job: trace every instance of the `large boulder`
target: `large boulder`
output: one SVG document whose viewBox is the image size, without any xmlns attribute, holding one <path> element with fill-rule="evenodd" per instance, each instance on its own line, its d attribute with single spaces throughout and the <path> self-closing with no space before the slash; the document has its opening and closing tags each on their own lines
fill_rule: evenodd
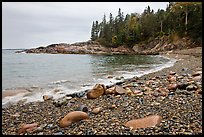
<svg viewBox="0 0 204 137">
<path fill-rule="evenodd" d="M 152 127 L 156 126 L 160 124 L 162 118 L 160 117 L 162 116 L 154 115 L 150 115 L 152 116 L 148 116 L 144 118 L 137 119 L 131 120 L 125 123 L 125 126 L 133 129 L 142 128 Z"/>
<path fill-rule="evenodd" d="M 70 125 L 74 122 L 76 122 L 84 119 L 88 119 L 89 118 L 88 114 L 82 111 L 71 111 L 73 112 L 69 112 L 65 117 L 60 120 L 59 125 L 59 126 L 64 128 L 65 127 L 69 126 Z"/>
<path fill-rule="evenodd" d="M 96 84 L 93 89 L 92 88 L 89 92 L 88 90 L 87 97 L 89 99 L 94 99 L 99 97 L 99 96 L 103 95 L 106 90 L 106 89 L 105 85 L 101 84 Z"/>
</svg>

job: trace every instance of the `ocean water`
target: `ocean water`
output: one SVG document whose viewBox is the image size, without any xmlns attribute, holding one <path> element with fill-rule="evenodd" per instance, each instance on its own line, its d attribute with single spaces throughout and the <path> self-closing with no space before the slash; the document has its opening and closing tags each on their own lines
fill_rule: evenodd
<svg viewBox="0 0 204 137">
<path fill-rule="evenodd" d="M 12 89 L 30 89 L 31 93 L 27 94 L 18 94 L 14 96 L 8 96 L 2 99 L 2 103 L 12 102 L 16 102 L 25 98 L 27 102 L 34 101 L 41 101 L 43 100 L 42 96 L 46 94 L 47 95 L 53 95 L 55 99 L 59 98 L 67 94 L 78 92 L 88 89 L 91 89 L 94 85 L 98 83 L 102 83 L 108 85 L 121 81 L 127 78 L 131 78 L 135 76 L 139 77 L 145 74 L 160 70 L 164 68 L 172 66 L 176 60 L 174 60 L 157 55 L 95 55 L 65 54 L 37 54 L 15 53 L 18 50 L 2 50 L 2 92 L 7 92 Z M 107 77 L 112 76 L 112 79 Z"/>
</svg>

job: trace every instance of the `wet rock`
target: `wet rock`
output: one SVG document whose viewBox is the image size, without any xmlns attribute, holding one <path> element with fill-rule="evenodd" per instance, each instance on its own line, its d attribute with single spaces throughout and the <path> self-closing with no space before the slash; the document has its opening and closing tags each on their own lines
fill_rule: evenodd
<svg viewBox="0 0 204 137">
<path fill-rule="evenodd" d="M 84 119 L 88 119 L 89 117 L 87 113 L 80 111 L 71 111 L 73 112 L 69 112 L 65 117 L 61 119 L 59 123 L 61 124 L 58 126 L 62 127 L 66 127 L 70 125 L 74 122 L 76 122 Z"/>
<path fill-rule="evenodd" d="M 126 92 L 126 91 L 123 87 L 116 85 L 115 88 L 116 94 L 125 94 Z"/>
<path fill-rule="evenodd" d="M 90 90 L 87 94 L 87 98 L 89 99 L 93 99 L 97 98 L 102 95 L 103 95 L 106 90 L 106 87 L 102 84 L 96 84 L 93 89 Z"/>
<path fill-rule="evenodd" d="M 32 131 L 36 129 L 38 124 L 37 123 L 33 123 L 31 124 L 23 124 L 20 128 L 18 132 L 18 134 L 23 134 L 28 131 L 30 131 L 28 132 Z"/>
<path fill-rule="evenodd" d="M 178 85 L 176 84 L 169 84 L 167 89 L 170 90 L 176 90 Z"/>
<path fill-rule="evenodd" d="M 53 99 L 53 96 L 51 95 L 44 95 L 43 98 L 44 101 L 51 100 Z"/>
<path fill-rule="evenodd" d="M 144 118 L 137 119 L 131 120 L 125 123 L 125 126 L 130 128 L 133 129 L 143 128 L 152 127 L 156 126 L 160 124 L 162 118 L 160 117 L 162 116 L 154 115 L 150 115 L 152 116 L 148 116 Z"/>
<path fill-rule="evenodd" d="M 97 114 L 101 112 L 102 111 L 102 107 L 96 107 L 98 108 L 94 108 L 92 111 L 92 113 Z"/>
<path fill-rule="evenodd" d="M 75 110 L 78 111 L 88 112 L 88 108 L 84 105 L 81 105 Z"/>
<path fill-rule="evenodd" d="M 107 89 L 106 89 L 105 93 L 106 95 L 109 94 L 115 94 L 115 86 L 112 87 Z"/>
<path fill-rule="evenodd" d="M 52 103 L 57 107 L 59 107 L 63 105 L 67 105 L 68 103 L 68 102 L 67 98 L 64 98 L 56 100 Z"/>
</svg>

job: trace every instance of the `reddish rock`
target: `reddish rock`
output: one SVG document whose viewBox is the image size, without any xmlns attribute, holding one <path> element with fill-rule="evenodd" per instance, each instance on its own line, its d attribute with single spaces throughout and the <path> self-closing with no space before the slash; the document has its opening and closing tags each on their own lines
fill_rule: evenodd
<svg viewBox="0 0 204 137">
<path fill-rule="evenodd" d="M 126 92 L 126 91 L 123 87 L 116 85 L 115 88 L 116 93 L 119 94 L 125 94 Z"/>
<path fill-rule="evenodd" d="M 162 118 L 160 117 L 162 116 L 155 115 L 151 115 L 153 116 L 148 116 L 144 118 L 137 119 L 131 120 L 125 123 L 125 126 L 133 129 L 142 128 L 152 127 L 156 126 L 160 124 Z"/>
<path fill-rule="evenodd" d="M 168 79 L 169 82 L 173 82 L 177 80 L 178 79 L 174 76 L 169 75 L 168 78 Z"/>
<path fill-rule="evenodd" d="M 66 127 L 70 125 L 74 122 L 76 122 L 84 119 L 88 119 L 89 118 L 88 114 L 82 111 L 71 111 L 73 112 L 69 112 L 65 117 L 61 119 L 59 123 L 60 127 Z"/>
<path fill-rule="evenodd" d="M 134 94 L 138 94 L 142 92 L 143 91 L 138 90 L 134 90 L 133 92 Z"/>
<path fill-rule="evenodd" d="M 92 111 L 92 113 L 97 114 L 101 112 L 102 111 L 102 107 L 97 107 L 99 108 L 94 108 Z"/>
<path fill-rule="evenodd" d="M 37 125 L 39 125 L 37 123 L 33 123 L 31 124 L 23 124 L 20 128 L 18 132 L 18 134 L 23 134 L 28 131 L 34 131 L 32 130 L 37 129 Z"/>
<path fill-rule="evenodd" d="M 116 90 L 115 92 L 115 86 L 112 87 L 107 89 L 106 89 L 105 93 L 106 95 L 109 94 L 115 94 Z"/>
<path fill-rule="evenodd" d="M 176 84 L 170 84 L 169 83 L 168 90 L 175 90 L 176 89 L 178 85 Z"/>
<path fill-rule="evenodd" d="M 87 98 L 89 99 L 93 99 L 97 98 L 102 95 L 103 95 L 106 90 L 106 87 L 102 84 L 96 84 L 93 89 L 90 90 L 87 94 Z"/>
</svg>

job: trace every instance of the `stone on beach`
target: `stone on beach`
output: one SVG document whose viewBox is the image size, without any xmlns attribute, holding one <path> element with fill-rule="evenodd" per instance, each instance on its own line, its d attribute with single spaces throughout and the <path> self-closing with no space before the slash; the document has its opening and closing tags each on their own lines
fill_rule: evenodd
<svg viewBox="0 0 204 137">
<path fill-rule="evenodd" d="M 105 94 L 126 94 L 127 93 L 127 89 L 126 91 L 122 86 L 114 85 L 116 86 L 112 86 L 112 87 L 107 89 L 105 92 Z"/>
<path fill-rule="evenodd" d="M 101 112 L 102 111 L 102 107 L 96 107 L 98 108 L 94 108 L 92 111 L 92 113 L 97 114 Z"/>
<path fill-rule="evenodd" d="M 105 85 L 101 84 L 96 84 L 93 89 L 90 90 L 87 94 L 87 98 L 90 99 L 94 99 L 99 97 L 104 94 L 104 93 L 106 89 Z"/>
<path fill-rule="evenodd" d="M 123 87 L 116 85 L 115 88 L 116 94 L 125 94 L 126 92 L 126 91 Z"/>
<path fill-rule="evenodd" d="M 18 134 L 23 134 L 28 131 L 34 131 L 32 130 L 37 129 L 37 125 L 39 125 L 37 123 L 33 123 L 31 124 L 23 124 L 20 128 L 18 132 Z"/>
<path fill-rule="evenodd" d="M 168 86 L 168 90 L 176 90 L 178 86 L 177 84 L 169 84 Z"/>
<path fill-rule="evenodd" d="M 170 70 L 169 75 L 175 75 L 177 73 L 173 71 L 171 71 Z"/>
<path fill-rule="evenodd" d="M 110 94 L 115 94 L 115 86 L 112 86 L 112 87 L 105 90 L 105 95 Z"/>
<path fill-rule="evenodd" d="M 197 71 L 193 73 L 192 76 L 195 76 L 193 77 L 198 76 L 202 74 L 202 71 Z"/>
<path fill-rule="evenodd" d="M 174 82 L 178 79 L 174 76 L 170 75 L 168 77 L 168 81 L 170 82 Z"/>
<path fill-rule="evenodd" d="M 61 119 L 59 123 L 60 127 L 64 127 L 63 128 L 68 126 L 72 124 L 73 122 L 77 122 L 84 119 L 88 119 L 89 118 L 88 114 L 82 111 L 71 111 L 73 112 L 69 112 L 65 117 Z"/>
<path fill-rule="evenodd" d="M 44 95 L 43 98 L 44 101 L 51 100 L 53 99 L 53 96 L 51 95 Z"/>
<path fill-rule="evenodd" d="M 132 129 L 143 128 L 152 127 L 156 126 L 160 124 L 162 118 L 160 117 L 162 116 L 154 115 L 150 115 L 152 116 L 148 116 L 144 118 L 137 119 L 131 120 L 125 123 L 125 126 L 130 128 Z"/>
<path fill-rule="evenodd" d="M 79 105 L 79 107 L 75 110 L 78 111 L 88 112 L 88 108 L 84 105 Z"/>
<path fill-rule="evenodd" d="M 192 80 L 197 81 L 203 80 L 202 79 L 202 77 L 200 76 L 196 76 L 192 78 Z"/>
</svg>

